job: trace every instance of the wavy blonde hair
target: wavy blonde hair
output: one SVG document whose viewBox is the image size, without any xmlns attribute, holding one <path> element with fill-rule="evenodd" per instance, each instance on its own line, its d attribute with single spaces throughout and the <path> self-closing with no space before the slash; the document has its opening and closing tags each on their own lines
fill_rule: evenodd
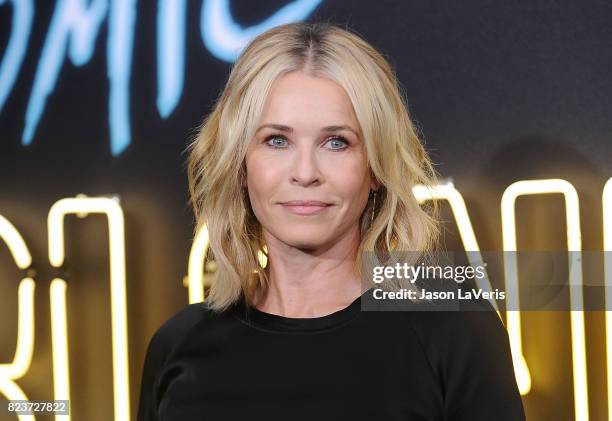
<svg viewBox="0 0 612 421">
<path fill-rule="evenodd" d="M 259 262 L 258 252 L 266 252 L 261 226 L 254 215 L 246 189 L 246 175 L 245 158 L 247 146 L 254 133 L 271 86 L 276 79 L 290 72 L 303 71 L 313 76 L 330 78 L 344 88 L 351 100 L 364 138 L 369 169 L 380 185 L 375 205 L 371 195 L 359 221 L 361 236 L 356 267 L 361 275 L 362 256 L 372 251 L 389 257 L 391 251 L 401 250 L 426 253 L 434 248 L 439 235 L 438 206 L 435 201 L 420 206 L 411 189 L 416 184 L 432 186 L 438 183 L 436 173 L 420 138 L 417 128 L 410 118 L 403 91 L 392 68 L 384 56 L 355 33 L 328 23 L 299 23 L 277 26 L 261 34 L 249 43 L 232 67 L 228 80 L 211 113 L 206 116 L 187 147 L 188 158 L 187 167 L 191 203 L 196 217 L 195 235 L 206 225 L 209 232 L 209 259 L 214 259 L 217 268 L 214 282 L 207 289 L 207 303 L 212 310 L 222 311 L 237 301 L 242 293 L 248 304 L 252 303 L 258 289 L 265 290 L 271 281 Z"/>
</svg>

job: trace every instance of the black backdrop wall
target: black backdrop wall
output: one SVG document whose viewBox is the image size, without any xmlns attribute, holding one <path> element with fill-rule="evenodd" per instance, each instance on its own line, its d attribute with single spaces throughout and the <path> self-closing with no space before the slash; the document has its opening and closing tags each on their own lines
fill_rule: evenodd
<svg viewBox="0 0 612 421">
<path fill-rule="evenodd" d="M 31 30 L 27 31 L 28 2 L 0 2 L 0 122 L 0 214 L 9 220 L 24 238 L 36 268 L 35 313 L 35 347 L 29 371 L 16 382 L 30 399 L 53 399 L 49 285 L 56 272 L 49 263 L 47 216 L 52 204 L 64 197 L 118 195 L 125 217 L 128 344 L 131 410 L 134 419 L 144 355 L 150 337 L 159 325 L 189 301 L 184 282 L 192 239 L 193 215 L 188 202 L 184 147 L 227 79 L 232 57 L 222 38 L 239 33 L 231 21 L 243 28 L 258 28 L 283 7 L 294 5 L 286 14 L 294 20 L 325 20 L 350 27 L 386 54 L 394 66 L 408 97 L 410 109 L 440 174 L 451 179 L 464 198 L 482 250 L 501 250 L 500 198 L 505 188 L 516 180 L 562 178 L 572 183 L 579 193 L 583 250 L 602 250 L 603 244 L 601 189 L 612 174 L 611 147 L 612 71 L 612 7 L 608 1 L 531 1 L 519 2 L 461 1 L 229 1 L 229 18 L 216 21 L 226 32 L 203 35 L 212 18 L 204 8 L 224 7 L 224 1 L 188 1 L 175 26 L 163 26 L 166 1 L 134 2 L 110 1 L 97 28 L 66 41 L 54 20 L 67 2 L 32 2 Z M 85 218 L 67 217 L 66 230 L 67 296 L 72 419 L 113 420 L 112 353 L 107 220 L 99 214 Z M 529 420 L 574 418 L 571 345 L 568 313 L 527 313 L 523 317 L 524 354 L 532 373 L 532 390 L 523 397 Z M 561 195 L 531 197 L 517 202 L 518 248 L 528 250 L 563 250 L 566 246 L 565 210 Z M 0 362 L 10 363 L 17 343 L 17 287 L 22 276 L 6 246 L 0 249 Z M 602 312 L 588 312 L 586 318 L 590 415 L 595 421 L 606 418 L 605 330 Z M 184 47 L 184 68 L 166 80 L 175 82 L 183 76 L 182 90 L 172 90 L 171 83 L 157 84 L 165 64 L 180 62 L 181 51 Z M 450 210 L 446 208 L 446 247 L 462 249 Z M 158 49 L 158 37 L 180 34 L 176 46 L 161 54 Z M 120 32 L 123 24 L 110 15 L 127 16 L 133 11 L 133 32 Z M 27 42 L 8 48 L 16 33 L 28 33 Z M 24 53 L 20 66 L 9 68 L 9 60 L 19 56 L 15 51 Z"/>
</svg>

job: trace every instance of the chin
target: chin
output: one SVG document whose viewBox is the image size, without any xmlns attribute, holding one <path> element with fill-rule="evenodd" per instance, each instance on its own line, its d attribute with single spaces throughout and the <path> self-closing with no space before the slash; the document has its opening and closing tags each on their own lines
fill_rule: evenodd
<svg viewBox="0 0 612 421">
<path fill-rule="evenodd" d="M 290 243 L 286 243 L 295 249 L 298 249 L 304 251 L 314 251 L 318 249 L 322 246 L 323 243 L 315 242 L 288 242 Z"/>
<path fill-rule="evenodd" d="M 293 247 L 307 249 L 315 249 L 326 243 L 329 239 L 329 231 L 312 229 L 305 232 L 292 232 L 287 235 L 282 236 L 281 238 L 283 242 Z"/>
</svg>

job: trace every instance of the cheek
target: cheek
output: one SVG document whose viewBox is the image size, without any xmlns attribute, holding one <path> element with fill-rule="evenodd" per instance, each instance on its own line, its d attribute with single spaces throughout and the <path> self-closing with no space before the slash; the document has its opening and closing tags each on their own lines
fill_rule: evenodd
<svg viewBox="0 0 612 421">
<path fill-rule="evenodd" d="M 246 181 L 249 197 L 254 210 L 259 204 L 268 202 L 274 198 L 274 192 L 279 183 L 279 167 L 275 165 L 270 165 L 263 160 L 254 157 L 247 160 L 247 174 Z"/>
<path fill-rule="evenodd" d="M 369 183 L 367 165 L 359 156 L 352 159 L 341 160 L 333 163 L 328 172 L 328 177 L 332 183 L 336 185 L 343 196 L 347 199 L 361 200 L 362 193 L 365 189 L 366 195 L 369 188 Z"/>
</svg>

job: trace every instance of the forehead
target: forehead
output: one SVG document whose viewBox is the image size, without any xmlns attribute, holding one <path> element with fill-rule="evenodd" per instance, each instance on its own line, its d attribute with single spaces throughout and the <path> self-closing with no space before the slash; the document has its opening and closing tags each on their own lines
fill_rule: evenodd
<svg viewBox="0 0 612 421">
<path fill-rule="evenodd" d="M 293 72 L 277 78 L 272 85 L 262 113 L 262 121 L 267 122 L 272 118 L 282 119 L 285 124 L 292 120 L 309 121 L 316 121 L 322 124 L 356 123 L 357 119 L 350 99 L 344 88 L 329 78 L 312 76 L 301 72 Z"/>
</svg>

